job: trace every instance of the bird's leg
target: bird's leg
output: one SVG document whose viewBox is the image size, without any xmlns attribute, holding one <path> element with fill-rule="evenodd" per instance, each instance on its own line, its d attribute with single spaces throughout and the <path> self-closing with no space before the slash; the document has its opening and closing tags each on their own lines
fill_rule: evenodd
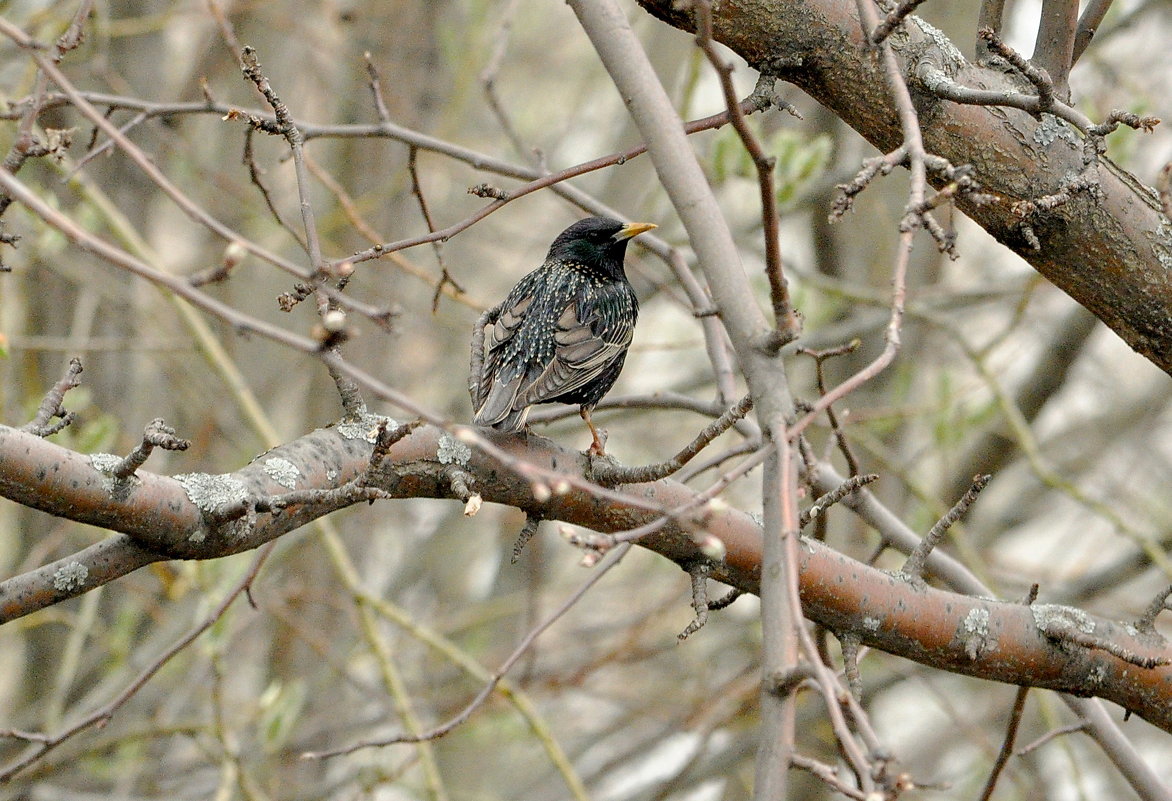
<svg viewBox="0 0 1172 801">
<path fill-rule="evenodd" d="M 600 432 L 594 425 L 591 418 L 591 410 L 583 405 L 580 410 L 580 415 L 590 429 L 592 435 L 593 441 L 588 451 L 590 455 L 605 455 L 606 431 Z"/>
</svg>

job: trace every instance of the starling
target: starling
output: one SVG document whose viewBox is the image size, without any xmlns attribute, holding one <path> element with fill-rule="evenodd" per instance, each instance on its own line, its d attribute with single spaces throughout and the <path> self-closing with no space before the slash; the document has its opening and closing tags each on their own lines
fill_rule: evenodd
<svg viewBox="0 0 1172 801">
<path fill-rule="evenodd" d="M 557 402 L 577 405 L 593 436 L 590 452 L 601 454 L 605 445 L 591 420 L 590 411 L 611 388 L 622 369 L 638 315 L 638 300 L 624 273 L 624 257 L 630 238 L 657 226 L 649 223 L 623 223 L 609 218 L 593 217 L 577 221 L 555 238 L 542 265 L 519 281 L 502 303 L 487 312 L 478 323 L 473 340 L 472 388 L 476 424 L 507 432 L 521 431 L 532 404 Z"/>
</svg>

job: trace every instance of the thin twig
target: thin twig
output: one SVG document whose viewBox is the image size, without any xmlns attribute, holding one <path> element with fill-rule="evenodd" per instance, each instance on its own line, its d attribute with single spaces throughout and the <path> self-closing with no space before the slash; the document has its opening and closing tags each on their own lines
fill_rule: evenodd
<svg viewBox="0 0 1172 801">
<path fill-rule="evenodd" d="M 948 530 L 968 509 L 975 501 L 980 492 L 985 488 L 991 479 L 991 474 L 976 475 L 969 489 L 941 519 L 937 521 L 908 557 L 901 571 L 907 576 L 922 577 L 928 556 L 938 544 Z"/>
<path fill-rule="evenodd" d="M 496 90 L 496 78 L 508 49 L 513 23 L 519 4 L 518 0 L 509 0 L 505 8 L 495 11 L 500 21 L 497 30 L 493 49 L 485 66 L 478 76 L 490 109 L 498 121 L 506 136 L 518 154 L 524 155 L 528 150 L 510 117 Z"/>
<path fill-rule="evenodd" d="M 429 231 L 434 233 L 436 229 L 423 189 L 417 166 L 418 147 L 409 146 L 408 169 L 412 185 L 412 193 L 417 199 L 421 214 Z M 440 300 L 444 293 L 445 286 L 450 285 L 454 291 L 463 294 L 464 290 L 452 277 L 448 270 L 444 259 L 441 241 L 433 241 L 431 245 L 437 262 L 441 271 L 441 276 L 437 283 L 433 294 L 431 306 L 433 315 L 438 311 Z"/>
<path fill-rule="evenodd" d="M 1089 45 L 1111 6 L 1112 0 L 1089 0 L 1078 21 L 1071 57 L 1071 67 L 1079 60 Z"/>
<path fill-rule="evenodd" d="M 1154 623 L 1159 614 L 1169 608 L 1168 603 L 1169 596 L 1172 595 L 1172 585 L 1169 585 L 1156 595 L 1136 623 L 1136 628 L 1142 632 L 1151 634 L 1155 632 Z"/>
<path fill-rule="evenodd" d="M 431 233 L 386 243 L 381 243 L 346 257 L 355 263 L 383 257 L 390 253 L 435 241 L 445 241 L 467 229 L 509 203 L 534 192 L 556 185 L 576 177 L 611 166 L 620 166 L 647 151 L 645 144 L 568 167 L 562 170 L 531 177 L 535 171 L 493 163 L 497 171 L 514 177 L 529 178 L 528 182 L 505 193 L 463 220 Z M 441 147 L 442 143 L 416 135 L 407 137 L 407 131 L 382 124 L 367 131 L 366 135 L 387 135 L 384 130 L 393 130 L 398 138 L 411 142 L 423 142 L 418 145 L 421 149 L 438 149 L 449 156 L 458 157 L 478 165 L 484 165 L 490 158 L 450 147 Z M 684 131 L 689 134 L 721 127 L 731 121 L 728 110 L 684 124 Z M 320 126 L 316 133 L 323 136 L 345 131 L 345 135 L 360 136 L 365 129 L 361 126 L 347 126 L 343 128 Z M 746 114 L 763 110 L 762 99 L 752 97 L 742 102 L 740 108 Z"/>
<path fill-rule="evenodd" d="M 821 516 L 822 512 L 868 484 L 872 483 L 879 478 L 878 474 L 852 475 L 832 491 L 821 496 L 806 510 L 802 514 L 799 520 L 799 527 L 803 528 L 813 520 Z"/>
<path fill-rule="evenodd" d="M 915 11 L 915 9 L 926 0 L 902 0 L 871 33 L 870 40 L 873 45 L 878 45 L 885 41 L 904 20 Z"/>
<path fill-rule="evenodd" d="M 688 567 L 691 591 L 691 602 L 695 615 L 694 619 L 677 635 L 677 639 L 681 642 L 706 625 L 711 607 L 707 592 L 707 583 L 708 577 L 711 572 L 711 565 L 707 562 L 695 562 Z"/>
<path fill-rule="evenodd" d="M 929 92 L 940 98 L 961 104 L 984 106 L 1000 106 L 1019 109 L 1035 115 L 1045 111 L 1069 123 L 1079 130 L 1085 132 L 1093 126 L 1093 122 L 1080 111 L 1056 99 L 1045 104 L 1040 96 L 1020 92 L 971 88 L 957 83 L 942 70 L 924 59 L 917 65 L 915 74 L 920 85 Z"/>
<path fill-rule="evenodd" d="M 307 251 L 307 246 L 303 238 L 285 218 L 276 205 L 272 193 L 266 184 L 263 177 L 263 170 L 256 161 L 253 145 L 256 131 L 259 129 L 254 126 L 249 126 L 245 131 L 245 135 L 241 161 L 248 169 L 250 181 L 257 189 L 270 213 L 278 225 L 288 233 L 303 251 Z"/>
<path fill-rule="evenodd" d="M 849 632 L 838 635 L 844 666 L 844 675 L 852 695 L 858 703 L 862 704 L 862 682 L 858 664 L 861 639 L 858 634 Z"/>
<path fill-rule="evenodd" d="M 821 395 L 825 395 L 827 391 L 825 376 L 824 363 L 827 359 L 854 352 L 861 344 L 861 340 L 855 339 L 845 345 L 822 351 L 799 347 L 798 352 L 811 356 L 815 361 L 817 389 Z M 859 466 L 832 405 L 826 407 L 827 418 L 839 449 L 847 463 L 849 477 L 859 474 Z"/>
<path fill-rule="evenodd" d="M 123 459 L 109 470 L 116 479 L 124 480 L 130 477 L 140 467 L 144 464 L 155 447 L 176 451 L 183 451 L 190 447 L 190 441 L 177 437 L 175 429 L 167 425 L 162 418 L 156 418 L 146 426 L 141 442 Z"/>
<path fill-rule="evenodd" d="M 525 522 L 517 537 L 513 547 L 510 563 L 516 564 L 519 560 L 523 549 L 537 532 L 539 528 L 542 518 L 532 513 L 527 513 Z"/>
<path fill-rule="evenodd" d="M 612 568 L 617 565 L 629 550 L 631 546 L 627 544 L 609 554 L 607 560 L 591 573 L 590 577 L 553 612 L 538 625 L 529 631 L 481 690 L 459 713 L 440 725 L 416 735 L 400 735 L 385 739 L 361 741 L 346 747 L 324 751 L 306 752 L 301 755 L 301 759 L 312 760 L 325 759 L 348 754 L 367 748 L 379 748 L 402 743 L 414 743 L 437 739 L 449 733 L 464 723 L 490 698 L 500 681 L 542 633 L 566 613 Z"/>
<path fill-rule="evenodd" d="M 364 59 L 368 75 L 368 82 L 378 119 L 382 122 L 390 122 L 391 116 L 383 96 L 380 76 L 375 66 L 370 52 L 364 52 Z"/>
<path fill-rule="evenodd" d="M 36 741 L 36 746 L 23 756 L 0 770 L 0 783 L 6 782 L 25 768 L 41 759 L 45 754 L 84 730 L 105 725 L 121 707 L 143 688 L 171 659 L 186 648 L 220 619 L 235 599 L 249 588 L 276 544 L 275 540 L 262 546 L 254 558 L 248 571 L 208 616 L 168 648 L 112 700 L 59 733 Z"/>
<path fill-rule="evenodd" d="M 87 98 L 90 93 L 80 92 L 67 77 L 24 31 L 0 16 L 0 32 L 28 51 L 30 56 L 62 91 L 66 99 L 83 115 L 115 142 L 152 182 L 156 184 L 175 204 L 196 221 L 227 241 L 237 241 L 250 252 L 267 262 L 297 276 L 308 279 L 311 272 L 243 237 L 193 202 L 190 197 L 165 176 L 152 159 L 117 129 Z M 239 109 L 202 102 L 173 106 L 177 114 L 180 107 L 193 112 L 207 113 L 216 111 L 232 118 L 241 118 Z M 45 209 L 36 211 L 40 217 L 64 232 L 63 226 L 52 222 L 56 216 L 24 187 L 20 201 L 33 208 Z M 329 290 L 332 300 L 358 310 L 365 309 L 364 305 Z M 0 171 L 0 182 L 11 192 L 19 185 L 14 176 Z M 109 246 L 103 243 L 95 246 L 108 260 Z M 165 114 L 164 106 L 152 105 L 161 114 Z M 374 313 L 374 318 L 384 314 L 381 310 Z M 254 329 L 261 327 L 254 323 L 250 327 Z M 178 294 L 188 297 L 182 291 L 176 290 Z M 157 283 L 166 283 L 159 279 L 153 279 Z M 95 238 L 89 237 L 93 242 L 101 242 Z M 363 314 L 373 311 L 367 308 Z"/>
<path fill-rule="evenodd" d="M 765 259 L 775 326 L 780 334 L 780 345 L 799 336 L 800 324 L 791 304 L 780 248 L 779 218 L 777 210 L 773 174 L 777 159 L 766 153 L 759 140 L 747 123 L 731 77 L 732 67 L 721 58 L 715 47 L 712 35 L 712 0 L 695 0 L 693 7 L 696 17 L 696 42 L 716 72 L 725 100 L 731 122 L 756 169 L 761 200 L 761 211 L 764 233 Z"/>
<path fill-rule="evenodd" d="M 33 419 L 19 429 L 43 438 L 58 432 L 73 422 L 75 415 L 65 410 L 63 405 L 65 393 L 81 385 L 78 376 L 83 370 L 80 358 L 72 357 L 64 375 L 44 397 Z M 50 425 L 50 421 L 55 417 L 61 418 L 58 423 Z"/>
<path fill-rule="evenodd" d="M 315 288 L 322 276 L 328 274 L 324 262 L 310 195 L 310 181 L 303 154 L 304 137 L 293 120 L 288 108 L 276 93 L 261 68 L 254 48 L 247 46 L 241 52 L 244 77 L 253 83 L 271 107 L 276 119 L 276 128 L 271 130 L 259 121 L 250 120 L 250 124 L 265 132 L 275 133 L 283 137 L 289 145 L 292 154 L 306 244 Z M 323 315 L 330 309 L 330 302 L 326 293 L 318 293 L 318 312 Z"/>
<path fill-rule="evenodd" d="M 1034 65 L 1002 40 L 998 34 L 991 29 L 984 28 L 978 31 L 978 35 L 988 43 L 992 52 L 1004 59 L 1024 76 L 1038 91 L 1039 112 L 1049 112 L 1055 103 L 1055 84 L 1046 70 Z M 1068 0 L 1044 0 L 1044 2 L 1068 2 Z M 1066 99 L 1064 94 L 1061 99 Z"/>
<path fill-rule="evenodd" d="M 1048 732 L 1034 741 L 1025 746 L 1017 752 L 1017 756 L 1024 756 L 1044 745 L 1055 738 L 1069 734 L 1088 730 L 1088 725 L 1087 721 L 1081 721 L 1054 729 Z"/>
<path fill-rule="evenodd" d="M 893 286 L 889 320 L 885 332 L 885 347 L 870 363 L 820 398 L 803 417 L 787 428 L 787 436 L 796 440 L 824 409 L 851 393 L 883 371 L 891 364 L 901 347 L 901 335 L 907 287 L 907 272 L 913 245 L 914 226 L 907 214 L 901 226 L 892 279 Z M 911 177 L 907 209 L 914 209 L 923 203 L 927 187 L 926 158 L 918 116 L 900 66 L 891 50 L 889 41 L 878 45 L 885 76 L 896 106 L 904 139 L 901 149 L 908 160 Z M 865 31 L 872 29 L 879 23 L 872 0 L 858 0 L 856 5 Z"/>
<path fill-rule="evenodd" d="M 793 767 L 804 771 L 816 777 L 831 789 L 843 795 L 856 801 L 869 801 L 873 796 L 860 790 L 844 781 L 835 767 L 818 761 L 798 753 L 794 753 L 791 757 L 791 762 Z"/>
<path fill-rule="evenodd" d="M 1003 25 L 1003 18 L 1006 0 L 982 0 L 979 15 L 977 30 L 989 29 L 1000 35 Z M 975 52 L 977 63 L 986 63 L 992 53 L 987 40 L 978 35 L 976 41 Z"/>
<path fill-rule="evenodd" d="M 978 801 L 989 801 L 992 795 L 999 777 L 1013 752 L 1014 744 L 1022 717 L 1029 688 L 1021 685 L 1017 690 L 1003 742 L 981 795 Z"/>
<path fill-rule="evenodd" d="M 660 463 L 634 467 L 625 467 L 598 459 L 592 466 L 594 479 L 605 486 L 616 486 L 624 484 L 649 482 L 659 480 L 675 473 L 717 438 L 745 416 L 752 407 L 752 398 L 747 394 L 717 419 L 703 429 L 693 440 L 670 459 Z"/>
</svg>

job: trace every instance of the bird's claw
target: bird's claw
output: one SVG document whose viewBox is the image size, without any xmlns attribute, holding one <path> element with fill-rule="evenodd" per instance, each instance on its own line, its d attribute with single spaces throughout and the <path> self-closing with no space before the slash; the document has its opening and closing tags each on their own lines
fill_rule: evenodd
<svg viewBox="0 0 1172 801">
<path fill-rule="evenodd" d="M 592 425 L 593 441 L 586 453 L 591 456 L 605 456 L 605 447 L 608 437 L 608 433 L 606 429 L 595 429 Z"/>
</svg>

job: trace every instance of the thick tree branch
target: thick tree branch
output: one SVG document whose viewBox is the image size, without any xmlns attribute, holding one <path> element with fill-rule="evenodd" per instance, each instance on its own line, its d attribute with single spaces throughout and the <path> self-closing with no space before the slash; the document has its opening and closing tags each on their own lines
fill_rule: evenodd
<svg viewBox="0 0 1172 801">
<path fill-rule="evenodd" d="M 49 513 L 122 532 L 70 557 L 0 583 L 0 621 L 7 621 L 83 593 L 169 555 L 194 559 L 213 558 L 252 549 L 338 508 L 337 501 L 291 507 L 281 512 L 216 516 L 216 511 L 247 510 L 250 500 L 344 483 L 368 469 L 378 426 L 375 420 L 320 429 L 267 453 L 240 470 L 219 476 L 161 476 L 140 470 L 127 495 L 112 492 L 109 477 L 94 467 L 92 459 L 16 429 L 0 426 L 0 495 Z M 816 542 L 803 540 L 800 553 L 801 598 L 805 615 L 835 631 L 857 634 L 863 644 L 946 670 L 987 679 L 1102 697 L 1121 705 L 1167 731 L 1172 731 L 1172 667 L 1142 669 L 1104 650 L 1046 636 L 1056 620 L 1066 620 L 1126 653 L 1159 659 L 1172 656 L 1172 650 L 1159 638 L 1069 607 L 1006 603 L 919 586 L 862 564 Z M 452 459 L 460 460 L 485 500 L 539 511 L 545 517 L 605 531 L 617 531 L 655 519 L 654 505 L 670 510 L 691 502 L 694 491 L 669 479 L 636 486 L 638 506 L 576 489 L 535 501 L 530 483 L 477 450 L 466 449 L 443 430 L 423 425 L 393 445 L 372 480 L 391 497 L 452 497 L 443 472 Z M 727 555 L 710 576 L 746 592 L 757 592 L 762 555 L 761 529 L 747 514 L 727 509 L 710 515 L 709 530 L 724 543 Z M 542 469 L 563 473 L 577 486 L 588 467 L 586 457 L 538 437 L 494 437 L 497 447 Z M 638 543 L 686 566 L 699 557 L 690 532 L 671 522 Z"/>
<path fill-rule="evenodd" d="M 1172 227 L 1161 212 L 1156 195 L 1128 173 L 1101 156 L 1096 170 L 1102 194 L 1078 193 L 1068 202 L 1029 221 L 1039 246 L 1034 249 L 1013 204 L 1058 191 L 1068 177 L 1085 169 L 1081 135 L 1064 123 L 1045 114 L 1039 119 L 1024 111 L 954 104 L 922 91 L 916 96 L 926 150 L 957 164 L 972 164 L 974 177 L 995 201 L 981 204 L 961 195 L 956 204 L 979 224 L 1106 323 L 1135 350 L 1172 374 Z M 714 38 L 733 49 L 759 70 L 783 78 L 812 95 L 882 151 L 891 152 L 904 138 L 880 65 L 869 53 L 853 0 L 764 0 L 754 4 L 722 3 L 713 9 Z M 1034 92 L 1001 72 L 968 63 L 943 34 L 912 15 L 889 41 L 913 89 L 918 66 L 927 65 L 947 74 L 956 84 L 1005 92 Z M 650 13 L 689 32 L 695 30 L 691 14 L 668 0 L 639 0 Z"/>
</svg>

